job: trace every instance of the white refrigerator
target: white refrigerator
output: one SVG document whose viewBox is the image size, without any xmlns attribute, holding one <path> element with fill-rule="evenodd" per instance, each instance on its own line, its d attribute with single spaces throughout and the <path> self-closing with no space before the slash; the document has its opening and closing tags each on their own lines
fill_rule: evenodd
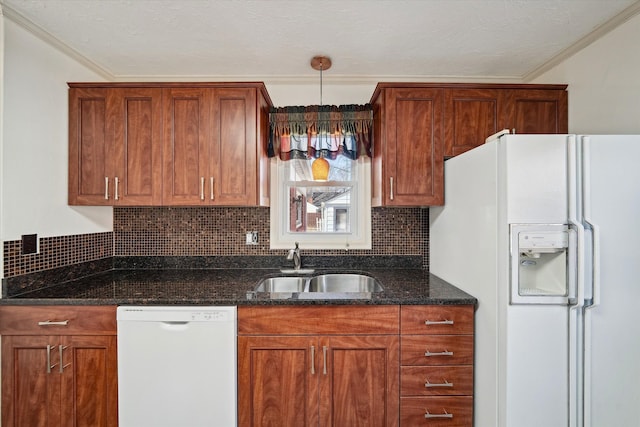
<svg viewBox="0 0 640 427">
<path fill-rule="evenodd" d="M 445 162 L 445 206 L 430 208 L 430 271 L 477 298 L 474 380 L 474 426 L 479 427 L 640 427 L 640 323 L 637 312 L 640 301 L 640 135 L 504 135 Z"/>
</svg>

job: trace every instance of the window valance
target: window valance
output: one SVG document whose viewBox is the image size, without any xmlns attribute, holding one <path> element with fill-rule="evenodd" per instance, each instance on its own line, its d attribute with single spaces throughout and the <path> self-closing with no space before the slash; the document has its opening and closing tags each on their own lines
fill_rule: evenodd
<svg viewBox="0 0 640 427">
<path fill-rule="evenodd" d="M 341 154 L 355 160 L 363 153 L 371 158 L 373 111 L 371 104 L 351 105 L 332 106 L 328 105 L 302 106 L 295 106 L 272 108 L 270 112 L 270 130 L 268 152 L 270 157 L 279 156 L 281 160 L 302 159 L 324 157 L 334 159 Z"/>
</svg>

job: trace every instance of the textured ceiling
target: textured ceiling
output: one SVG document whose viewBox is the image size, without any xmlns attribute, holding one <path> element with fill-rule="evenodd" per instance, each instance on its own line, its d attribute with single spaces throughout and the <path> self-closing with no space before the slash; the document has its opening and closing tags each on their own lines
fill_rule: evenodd
<svg viewBox="0 0 640 427">
<path fill-rule="evenodd" d="M 622 22 L 640 9 L 636 0 L 236 0 L 2 0 L 4 15 L 46 38 L 50 36 L 95 64 L 107 75 L 117 78 L 156 76 L 178 77 L 219 76 L 273 78 L 317 77 L 317 72 L 309 66 L 310 57 L 323 53 L 331 57 L 334 66 L 326 74 L 354 79 L 408 77 L 523 78 L 597 30 Z"/>
</svg>

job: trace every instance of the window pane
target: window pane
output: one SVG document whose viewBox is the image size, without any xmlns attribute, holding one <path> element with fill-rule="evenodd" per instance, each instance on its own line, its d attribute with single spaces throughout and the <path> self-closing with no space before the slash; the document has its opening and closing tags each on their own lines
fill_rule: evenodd
<svg viewBox="0 0 640 427">
<path fill-rule="evenodd" d="M 352 188 L 344 186 L 322 186 L 318 187 L 289 187 L 289 232 L 309 232 L 322 233 L 351 232 L 351 226 L 350 222 L 352 205 Z"/>
</svg>

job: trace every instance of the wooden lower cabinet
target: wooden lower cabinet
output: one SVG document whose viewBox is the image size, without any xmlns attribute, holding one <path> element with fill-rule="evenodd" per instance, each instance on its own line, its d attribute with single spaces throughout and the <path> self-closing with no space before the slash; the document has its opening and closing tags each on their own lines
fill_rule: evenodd
<svg viewBox="0 0 640 427">
<path fill-rule="evenodd" d="M 2 335 L 2 427 L 117 427 L 117 356 L 115 318 L 115 307 L 86 307 L 79 309 L 50 308 L 50 317 L 39 317 L 47 311 L 44 307 L 3 307 L 0 311 L 0 329 Z M 73 333 L 78 333 L 78 329 L 74 324 L 75 320 L 83 322 L 82 316 L 88 323 L 104 321 L 113 325 L 112 331 L 87 329 L 85 333 L 95 333 L 96 335 L 65 335 L 64 327 L 68 326 Z M 67 325 L 37 325 L 52 319 L 63 322 L 68 321 Z"/>
<path fill-rule="evenodd" d="M 473 404 L 474 306 L 438 306 L 402 306 L 401 311 L 401 351 L 400 422 L 402 427 L 424 426 L 433 427 L 471 427 L 473 423 Z"/>
<path fill-rule="evenodd" d="M 367 324 L 367 317 L 349 316 L 349 309 L 336 307 L 293 308 L 294 316 L 307 312 L 307 319 L 315 319 L 317 325 L 315 334 L 312 328 L 304 327 L 308 332 L 304 335 L 243 335 L 243 309 L 239 308 L 238 367 L 239 427 L 277 426 L 301 427 L 306 426 L 399 426 L 399 347 L 397 307 L 390 307 L 386 310 L 372 307 L 370 325 L 360 330 L 354 323 Z M 264 334 L 270 333 L 281 328 L 287 322 L 286 314 L 273 324 L 268 324 L 274 313 L 283 313 L 279 307 L 264 307 Z M 370 330 L 382 317 L 376 318 L 382 311 L 389 311 L 396 324 L 385 325 L 396 332 L 388 335 L 374 335 Z M 338 328 L 341 317 L 345 322 L 345 334 L 323 335 Z M 246 322 L 254 334 L 261 334 L 254 318 Z M 261 309 L 251 308 L 252 315 L 260 316 Z M 347 334 L 353 328 L 362 332 Z M 366 311 L 358 308 L 359 315 L 365 315 Z M 293 331 L 297 324 L 291 323 Z"/>
</svg>

